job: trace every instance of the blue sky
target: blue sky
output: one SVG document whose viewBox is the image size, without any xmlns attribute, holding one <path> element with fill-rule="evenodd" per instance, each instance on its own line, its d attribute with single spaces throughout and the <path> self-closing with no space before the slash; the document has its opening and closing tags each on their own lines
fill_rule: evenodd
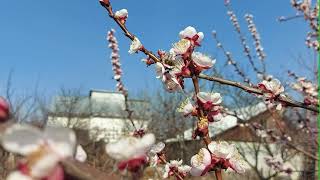
<svg viewBox="0 0 320 180">
<path fill-rule="evenodd" d="M 110 51 L 107 47 L 106 32 L 111 28 L 116 28 L 120 48 L 120 53 L 124 71 L 124 80 L 127 87 L 131 92 L 136 92 L 147 87 L 149 91 L 160 87 L 160 82 L 155 79 L 153 67 L 147 68 L 139 60 L 144 57 L 142 54 L 128 55 L 129 40 L 124 37 L 113 21 L 109 19 L 105 11 L 96 0 L 69 1 L 65 0 L 45 1 L 36 0 L 30 1 L 22 1 L 2 0 L 0 6 L 0 63 L 1 67 L 0 76 L 0 92 L 2 92 L 10 70 L 14 70 L 13 79 L 14 87 L 19 91 L 31 91 L 37 83 L 39 88 L 49 94 L 54 94 L 62 86 L 69 88 L 81 88 L 85 93 L 91 89 L 99 89 L 114 90 L 115 83 L 112 79 L 112 73 L 109 57 Z M 123 8 L 127 8 L 129 12 L 128 27 L 143 43 L 147 48 L 155 52 L 159 48 L 168 50 L 173 42 L 177 41 L 179 31 L 189 25 L 193 26 L 198 30 L 204 32 L 205 38 L 199 50 L 217 57 L 217 67 L 221 67 L 225 63 L 225 59 L 216 47 L 210 32 L 215 29 L 226 48 L 230 50 L 239 62 L 245 61 L 239 41 L 230 23 L 222 0 L 209 1 L 171 0 L 152 1 L 148 0 L 111 0 L 115 10 Z M 240 24 L 243 30 L 247 35 L 246 23 L 243 18 L 245 13 L 251 13 L 255 16 L 254 20 L 262 37 L 262 42 L 267 55 L 268 72 L 281 77 L 288 68 L 300 72 L 299 67 L 293 57 L 300 55 L 307 58 L 309 52 L 303 43 L 307 30 L 307 25 L 301 18 L 290 22 L 280 23 L 276 21 L 277 17 L 284 15 L 292 15 L 296 12 L 291 8 L 289 0 L 270 0 L 266 1 L 236 0 L 232 1 L 234 11 L 240 20 Z M 245 67 L 246 62 L 241 65 Z"/>
</svg>

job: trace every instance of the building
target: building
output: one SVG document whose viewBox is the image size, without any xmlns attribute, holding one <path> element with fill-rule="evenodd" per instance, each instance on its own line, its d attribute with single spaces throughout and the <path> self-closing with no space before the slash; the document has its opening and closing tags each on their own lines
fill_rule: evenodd
<svg viewBox="0 0 320 180">
<path fill-rule="evenodd" d="M 293 149 L 283 146 L 284 145 L 267 140 L 262 140 L 263 132 L 259 133 L 253 129 L 251 125 L 257 123 L 262 125 L 266 129 L 271 129 L 277 132 L 277 126 L 274 119 L 275 114 L 271 114 L 267 109 L 263 102 L 254 106 L 239 109 L 233 112 L 238 116 L 228 115 L 218 122 L 210 124 L 209 129 L 212 141 L 226 141 L 229 143 L 235 144 L 240 153 L 247 162 L 248 170 L 244 175 L 238 175 L 231 172 L 227 173 L 228 179 L 300 179 L 303 175 L 305 169 L 304 166 L 306 157 L 302 154 Z M 203 142 L 198 139 L 194 140 L 191 138 L 193 129 L 189 129 L 184 132 L 184 137 L 178 137 L 173 139 L 169 139 L 166 141 L 167 147 L 167 154 L 169 155 L 169 159 L 182 159 L 186 162 L 190 161 L 190 159 L 200 148 L 204 146 Z M 273 157 L 281 161 L 284 160 L 283 165 L 284 168 L 289 168 L 293 171 L 289 176 L 286 172 L 277 173 L 266 163 L 266 157 Z M 293 134 L 289 134 L 292 138 L 292 142 L 296 144 L 298 139 L 304 134 L 290 129 Z M 177 148 L 187 150 L 176 153 Z M 281 117 L 283 113 L 281 112 L 275 115 Z M 280 154 L 284 157 L 277 158 Z M 274 178 L 273 175 L 278 177 Z"/>
<path fill-rule="evenodd" d="M 50 112 L 48 116 L 47 126 L 61 126 L 76 129 L 82 138 L 80 139 L 86 139 L 82 136 L 86 136 L 91 140 L 97 141 L 102 140 L 106 142 L 112 142 L 116 140 L 121 136 L 128 134 L 134 130 L 128 117 L 128 114 L 125 110 L 125 97 L 120 93 L 104 91 L 105 90 L 91 90 L 88 96 L 59 96 L 54 98 Z M 129 99 L 128 101 L 129 109 L 133 111 L 132 119 L 136 126 L 137 127 L 146 127 L 150 118 L 151 120 L 150 106 L 149 102 L 143 100 Z"/>
</svg>

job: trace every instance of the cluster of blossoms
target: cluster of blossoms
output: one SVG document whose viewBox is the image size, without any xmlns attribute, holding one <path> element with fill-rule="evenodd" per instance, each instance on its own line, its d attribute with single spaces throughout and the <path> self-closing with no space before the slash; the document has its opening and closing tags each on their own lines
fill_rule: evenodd
<svg viewBox="0 0 320 180">
<path fill-rule="evenodd" d="M 215 61 L 208 56 L 199 52 L 194 52 L 195 47 L 199 46 L 204 36 L 203 32 L 197 32 L 194 27 L 189 26 L 179 33 L 180 38 L 181 38 L 179 42 L 173 44 L 173 47 L 167 52 L 159 50 L 158 54 L 162 62 L 156 62 L 156 70 L 157 78 L 161 79 L 163 83 L 166 90 L 170 92 L 178 91 L 184 89 L 184 77 L 189 76 L 192 74 L 198 74 L 202 71 L 210 68 L 214 65 Z"/>
<path fill-rule="evenodd" d="M 178 107 L 178 112 L 180 112 L 186 117 L 190 115 L 195 116 L 199 116 L 198 111 L 200 107 L 204 112 L 209 122 L 216 122 L 221 120 L 223 116 L 221 112 L 222 108 L 221 104 L 222 102 L 222 98 L 220 94 L 219 93 L 215 93 L 199 92 L 197 95 L 197 101 L 196 105 L 193 105 L 189 99 L 187 99 L 183 102 L 181 104 L 179 108 Z"/>
<path fill-rule="evenodd" d="M 187 165 L 183 165 L 182 163 L 184 162 L 181 160 L 179 161 L 175 160 L 171 160 L 171 161 L 166 163 L 165 166 L 164 171 L 163 178 L 167 178 L 171 176 L 174 176 L 183 178 L 187 176 L 190 172 L 191 171 L 191 167 Z"/>
<path fill-rule="evenodd" d="M 231 169 L 238 173 L 244 173 L 247 166 L 246 162 L 242 160 L 241 156 L 237 150 L 234 145 L 231 145 L 226 142 L 211 142 L 208 146 L 208 148 L 201 148 L 198 153 L 191 158 L 191 166 L 183 165 L 183 161 L 173 160 L 165 164 L 164 173 L 163 178 L 167 178 L 171 176 L 175 176 L 178 178 L 182 178 L 186 177 L 189 173 L 193 176 L 204 176 L 207 172 L 216 170 L 225 169 Z M 151 153 L 151 157 L 155 157 L 153 162 L 158 162 L 158 157 L 162 156 L 164 145 L 163 143 L 159 143 L 153 146 L 150 151 Z M 154 163 L 155 165 L 159 163 Z"/>
<path fill-rule="evenodd" d="M 255 131 L 257 136 L 264 139 L 268 142 L 275 142 L 284 143 L 284 144 L 290 141 L 292 141 L 292 139 L 289 135 L 285 134 L 282 134 L 280 137 L 279 133 L 278 135 L 274 129 L 267 129 L 263 128 L 261 124 L 254 122 L 256 123 L 252 123 L 250 127 L 251 127 L 253 131 Z"/>
<path fill-rule="evenodd" d="M 299 2 L 295 0 L 291 0 L 291 5 L 299 12 L 303 13 L 304 17 L 309 23 L 309 25 L 312 31 L 307 33 L 306 43 L 307 47 L 312 48 L 313 48 L 318 51 L 319 50 L 318 33 L 318 16 L 319 10 L 318 3 L 315 3 L 314 7 L 312 7 L 312 3 L 311 0 L 305 0 L 299 1 Z"/>
<path fill-rule="evenodd" d="M 318 86 L 309 81 L 304 77 L 301 77 L 297 78 L 297 83 L 292 83 L 291 86 L 293 89 L 302 93 L 303 93 L 304 97 L 304 103 L 308 104 L 309 106 L 310 104 L 317 105 L 318 103 L 318 97 L 317 99 L 318 93 Z"/>
<path fill-rule="evenodd" d="M 248 59 L 253 69 L 256 73 L 261 73 L 261 72 L 256 66 L 250 53 L 250 48 L 247 44 L 245 36 L 242 33 L 240 28 L 240 24 L 239 23 L 236 15 L 231 9 L 231 5 L 229 1 L 225 1 L 225 6 L 226 6 L 228 10 L 227 13 L 230 17 L 230 20 L 235 30 L 239 36 L 239 38 L 241 42 L 242 48 L 243 46 L 243 51 L 245 55 Z M 236 68 L 236 72 L 238 69 L 240 68 Z M 240 73 L 238 72 L 237 72 L 238 74 Z"/>
<path fill-rule="evenodd" d="M 317 32 L 309 32 L 307 33 L 306 44 L 308 48 L 313 48 L 317 51 L 319 51 L 319 41 L 317 39 L 318 35 Z"/>
<path fill-rule="evenodd" d="M 60 128 L 48 127 L 43 131 L 42 131 L 35 127 L 28 125 L 15 124 L 6 129 L 1 138 L 1 144 L 4 149 L 10 152 L 22 155 L 24 158 L 19 162 L 17 170 L 10 173 L 7 179 L 10 180 L 15 180 L 19 179 L 24 180 L 36 180 L 45 179 L 64 180 L 64 171 L 59 163 L 67 158 L 74 156 L 76 144 L 76 138 L 73 131 L 65 128 Z M 84 152 L 79 152 L 83 154 L 78 156 L 82 156 L 81 160 L 86 160 L 82 157 Z"/>
<path fill-rule="evenodd" d="M 244 162 L 239 153 L 235 147 L 235 146 L 226 142 L 210 142 L 212 143 L 208 144 L 208 149 L 204 148 L 201 148 L 198 153 L 191 158 L 191 167 L 192 167 L 190 171 L 191 175 L 196 176 L 201 176 L 205 175 L 208 171 L 219 169 L 231 169 L 238 173 L 244 173 L 247 166 L 246 162 Z"/>
<path fill-rule="evenodd" d="M 114 73 L 114 78 L 117 82 L 117 83 L 116 87 L 118 91 L 124 93 L 122 94 L 126 94 L 127 92 L 121 79 L 122 73 L 119 51 L 118 42 L 115 36 L 114 37 L 115 31 L 116 30 L 112 29 L 109 32 L 108 30 L 107 39 L 109 42 L 109 47 L 112 51 L 111 56 L 112 69 Z"/>
<path fill-rule="evenodd" d="M 145 134 L 145 135 L 141 137 L 137 137 L 131 136 L 121 138 L 119 141 L 112 143 L 107 144 L 106 147 L 106 151 L 109 156 L 118 161 L 118 162 L 117 166 L 120 171 L 127 170 L 133 173 L 137 173 L 143 166 L 147 164 L 149 159 L 147 154 L 155 142 L 155 136 L 152 134 Z"/>
<path fill-rule="evenodd" d="M 251 127 L 258 137 L 265 139 L 268 142 L 276 142 L 280 140 L 281 138 L 277 135 L 273 129 L 267 129 L 263 128 L 261 124 L 257 123 L 252 123 L 250 127 Z"/>
<path fill-rule="evenodd" d="M 284 88 L 281 84 L 281 82 L 277 79 L 273 79 L 269 80 L 264 80 L 260 83 L 258 84 L 258 88 L 262 90 L 263 92 L 263 97 L 266 103 L 270 105 L 272 105 L 275 103 L 275 99 L 276 99 L 280 96 L 284 96 L 282 93 L 284 92 Z M 276 110 L 280 110 L 282 109 L 282 105 L 281 102 L 277 102 Z"/>
<path fill-rule="evenodd" d="M 163 158 L 165 158 L 164 150 L 165 146 L 165 144 L 161 142 L 152 146 L 148 154 L 150 159 L 150 166 L 153 167 L 157 166 L 158 164 L 165 163 L 165 165 L 163 173 L 163 178 L 168 178 L 171 176 L 176 176 L 177 179 L 179 179 L 183 178 L 187 176 L 191 169 L 191 167 L 187 165 L 182 165 L 183 161 L 182 160 L 178 161 L 176 160 L 172 160 L 169 162 L 164 162 L 160 159 Z"/>
<path fill-rule="evenodd" d="M 139 52 L 138 51 L 143 49 L 143 46 L 140 41 L 137 37 L 133 37 L 132 43 L 131 43 L 129 51 L 127 51 L 131 54 Z M 119 20 L 120 23 L 125 24 L 126 21 L 128 17 L 128 13 L 127 9 L 122 9 L 117 11 L 116 11 L 114 15 L 115 18 Z M 102 3 L 106 3 L 106 2 L 104 2 Z M 107 2 L 107 4 L 108 3 L 110 2 Z"/>
<path fill-rule="evenodd" d="M 270 167 L 277 172 L 283 172 L 289 174 L 291 174 L 293 170 L 291 169 L 293 168 L 288 167 L 287 168 L 283 162 L 282 158 L 278 156 L 274 157 L 270 157 L 272 156 L 268 157 L 265 157 L 266 164 Z"/>
<path fill-rule="evenodd" d="M 230 17 L 230 19 L 234 27 L 239 34 L 240 32 L 240 26 L 237 18 L 233 11 L 228 11 L 227 13 Z"/>
<path fill-rule="evenodd" d="M 255 42 L 254 42 L 256 53 L 257 51 L 257 55 L 259 59 L 264 60 L 266 56 L 266 53 L 265 55 L 264 50 L 261 43 L 261 39 L 256 27 L 253 21 L 253 15 L 249 14 L 247 14 L 246 13 L 245 18 L 248 24 L 249 31 L 250 31 L 253 38 Z"/>
</svg>

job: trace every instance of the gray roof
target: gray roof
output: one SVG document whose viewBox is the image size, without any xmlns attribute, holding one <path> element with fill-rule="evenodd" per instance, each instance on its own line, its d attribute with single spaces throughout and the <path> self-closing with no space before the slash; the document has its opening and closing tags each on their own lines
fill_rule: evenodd
<svg viewBox="0 0 320 180">
<path fill-rule="evenodd" d="M 52 105 L 50 114 L 57 116 L 81 116 L 86 117 L 90 116 L 97 117 L 120 118 L 127 118 L 127 112 L 125 111 L 125 107 L 124 96 L 119 93 L 105 91 L 91 90 L 89 96 L 67 96 L 69 97 L 62 96 L 58 96 L 54 98 Z M 132 118 L 137 119 L 151 119 L 150 104 L 148 101 L 133 99 L 128 99 L 129 109 L 133 111 Z M 93 94 L 96 93 L 97 95 Z"/>
</svg>

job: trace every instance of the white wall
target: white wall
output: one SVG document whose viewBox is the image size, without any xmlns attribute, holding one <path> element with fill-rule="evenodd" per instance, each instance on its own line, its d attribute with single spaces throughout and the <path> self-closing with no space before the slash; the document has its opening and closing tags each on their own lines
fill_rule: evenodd
<svg viewBox="0 0 320 180">
<path fill-rule="evenodd" d="M 69 128 L 77 128 L 87 130 L 89 130 L 90 139 L 94 140 L 95 141 L 103 140 L 107 142 L 113 142 L 120 138 L 122 136 L 133 132 L 133 128 L 130 121 L 128 119 L 114 118 L 103 118 L 99 117 L 83 118 L 75 118 L 68 120 L 68 118 L 66 117 L 49 117 L 48 120 L 47 125 L 50 126 L 58 126 L 67 127 L 68 121 L 72 122 L 70 123 L 69 124 Z M 147 121 L 145 121 L 133 120 L 137 128 L 141 127 L 146 128 L 147 126 Z"/>
</svg>

